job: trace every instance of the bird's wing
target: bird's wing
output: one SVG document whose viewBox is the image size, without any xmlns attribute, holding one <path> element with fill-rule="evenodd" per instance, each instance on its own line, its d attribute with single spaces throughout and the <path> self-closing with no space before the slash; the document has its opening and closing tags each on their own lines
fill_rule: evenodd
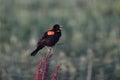
<svg viewBox="0 0 120 80">
<path fill-rule="evenodd" d="M 45 32 L 41 39 L 45 39 L 48 35 L 47 36 L 47 32 Z"/>
<path fill-rule="evenodd" d="M 45 32 L 43 36 L 41 37 L 43 38 L 40 38 L 37 44 L 38 45 L 44 45 L 44 43 L 48 43 L 50 39 L 50 37 L 51 39 L 53 35 L 49 35 L 48 33 L 53 34 L 49 32 L 51 32 L 51 30 L 47 30 L 49 31 Z"/>
</svg>

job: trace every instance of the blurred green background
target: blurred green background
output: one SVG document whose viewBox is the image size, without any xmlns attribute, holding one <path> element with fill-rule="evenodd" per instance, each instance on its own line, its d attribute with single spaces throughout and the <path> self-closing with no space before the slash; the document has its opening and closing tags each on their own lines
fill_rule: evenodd
<svg viewBox="0 0 120 80">
<path fill-rule="evenodd" d="M 58 80 L 120 80 L 120 0 L 0 0 L 0 80 L 35 80 L 34 76 L 37 65 L 41 59 L 42 56 L 46 54 L 47 50 L 45 47 L 36 57 L 31 57 L 30 54 L 35 48 L 38 40 L 46 30 L 51 29 L 53 25 L 57 23 L 63 26 L 62 34 L 63 34 L 59 42 L 64 44 L 63 45 L 54 47 L 54 54 L 51 60 L 51 74 L 55 67 L 59 63 L 61 64 L 61 68 Z"/>
</svg>

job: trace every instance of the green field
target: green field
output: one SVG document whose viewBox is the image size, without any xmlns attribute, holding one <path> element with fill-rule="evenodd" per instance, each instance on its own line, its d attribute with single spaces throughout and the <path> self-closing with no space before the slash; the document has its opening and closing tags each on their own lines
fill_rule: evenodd
<svg viewBox="0 0 120 80">
<path fill-rule="evenodd" d="M 59 42 L 64 44 L 60 46 L 54 46 L 54 55 L 52 56 L 50 70 L 51 70 L 50 74 L 54 69 L 57 63 L 61 64 L 60 68 L 61 68 L 59 73 L 58 80 L 120 80 L 120 0 L 0 0 L 0 80 L 35 80 L 35 74 L 36 68 L 43 55 L 47 54 L 47 49 L 45 48 L 40 51 L 41 52 L 34 57 L 31 57 L 30 54 L 35 48 L 38 40 L 46 30 L 51 29 L 53 25 L 57 23 L 61 25 L 63 28 L 62 32 L 62 36 Z"/>
</svg>

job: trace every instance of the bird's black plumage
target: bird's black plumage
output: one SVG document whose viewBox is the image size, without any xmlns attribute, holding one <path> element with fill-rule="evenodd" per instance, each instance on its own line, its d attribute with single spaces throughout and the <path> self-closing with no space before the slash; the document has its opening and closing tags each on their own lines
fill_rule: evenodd
<svg viewBox="0 0 120 80">
<path fill-rule="evenodd" d="M 56 44 L 61 36 L 61 29 L 60 25 L 56 24 L 55 24 L 52 29 L 47 31 L 47 32 L 44 33 L 43 37 L 39 40 L 37 44 L 37 48 L 31 53 L 31 56 L 35 56 L 39 50 L 45 47 L 45 46 L 52 47 Z"/>
</svg>

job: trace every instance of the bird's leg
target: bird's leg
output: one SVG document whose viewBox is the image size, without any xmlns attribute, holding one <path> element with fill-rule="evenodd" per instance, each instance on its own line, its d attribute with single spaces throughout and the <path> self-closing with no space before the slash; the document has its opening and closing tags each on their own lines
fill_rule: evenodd
<svg viewBox="0 0 120 80">
<path fill-rule="evenodd" d="M 50 53 L 53 54 L 53 47 L 50 47 Z"/>
<path fill-rule="evenodd" d="M 51 57 L 53 53 L 53 47 L 47 47 L 48 51 L 48 53 L 46 57 Z"/>
<path fill-rule="evenodd" d="M 49 47 L 47 47 L 48 53 L 51 53 L 51 48 Z"/>
</svg>

